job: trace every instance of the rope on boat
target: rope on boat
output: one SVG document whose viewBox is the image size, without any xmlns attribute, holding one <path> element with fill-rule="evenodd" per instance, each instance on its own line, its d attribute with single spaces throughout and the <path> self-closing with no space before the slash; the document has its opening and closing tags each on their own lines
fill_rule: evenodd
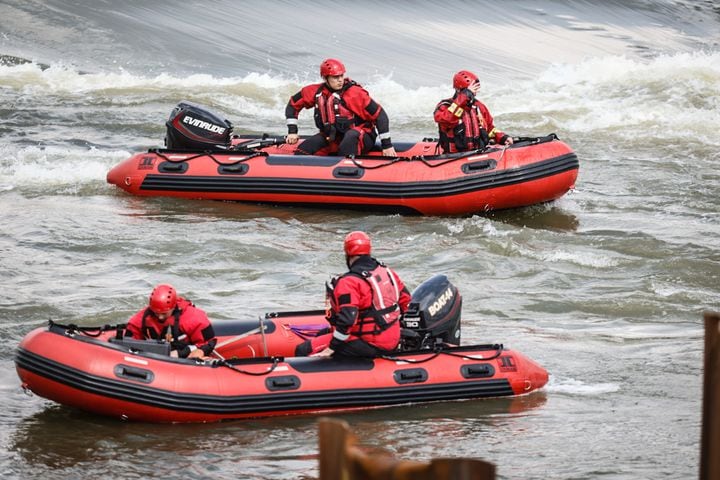
<svg viewBox="0 0 720 480">
<path fill-rule="evenodd" d="M 418 360 L 407 358 L 402 358 L 394 356 L 382 355 L 378 358 L 381 358 L 392 361 L 399 361 L 411 364 L 419 364 L 427 362 L 439 356 L 440 352 L 436 352 L 428 358 L 422 360 Z"/>
<path fill-rule="evenodd" d="M 225 367 L 230 369 L 238 373 L 254 376 L 263 376 L 273 372 L 277 367 L 279 363 L 284 360 L 284 357 L 277 357 L 273 356 L 275 357 L 271 357 L 272 361 L 272 365 L 266 370 L 261 372 L 252 372 L 241 369 L 236 367 L 227 361 L 223 360 L 219 361 L 213 361 L 213 366 Z"/>
<path fill-rule="evenodd" d="M 444 349 L 441 347 L 432 350 L 433 354 L 427 358 L 422 360 L 418 360 L 388 355 L 383 355 L 379 357 L 388 360 L 405 362 L 411 364 L 420 364 L 432 360 L 441 354 L 443 354 L 468 360 L 481 361 L 493 360 L 499 357 L 504 349 L 502 345 L 497 345 L 495 352 L 492 356 L 486 357 L 478 357 L 454 352 Z M 423 354 L 423 352 L 419 352 L 418 353 Z"/>
<path fill-rule="evenodd" d="M 435 154 L 428 157 L 421 155 L 406 157 L 397 156 L 375 166 L 364 165 L 357 160 L 377 160 L 382 157 L 364 155 L 360 156 L 351 155 L 347 157 L 357 167 L 372 170 L 386 167 L 399 162 L 409 162 L 418 161 L 430 168 L 436 168 L 455 161 L 464 159 L 470 156 L 484 153 L 491 149 L 496 149 L 497 145 L 489 145 L 482 149 L 446 154 L 439 154 L 439 146 L 436 146 Z M 172 159 L 157 149 L 151 149 L 155 154 L 170 163 L 183 163 L 201 157 L 207 156 L 220 166 L 231 166 L 246 162 L 251 159 L 259 156 L 268 157 L 268 152 L 249 149 L 228 150 L 220 152 L 214 152 L 209 150 L 197 153 L 196 155 L 181 159 Z M 554 132 L 544 137 L 516 137 L 516 143 L 527 142 L 531 144 L 540 143 L 559 139 Z M 212 153 L 248 155 L 233 162 L 220 162 Z M 430 161 L 437 160 L 439 156 L 445 157 L 444 161 L 434 163 Z M 508 146 L 502 147 L 501 161 Z"/>
<path fill-rule="evenodd" d="M 354 166 L 368 170 L 372 170 L 387 167 L 399 162 L 420 162 L 430 168 L 436 168 L 455 161 L 462 160 L 472 155 L 482 153 L 488 149 L 481 149 L 451 154 L 441 155 L 446 158 L 443 161 L 431 163 L 431 161 L 440 159 L 431 158 L 440 155 L 433 155 L 429 157 L 421 155 L 406 157 L 395 157 L 377 165 L 371 166 L 363 164 L 360 160 L 377 160 L 384 157 L 370 156 L 353 156 L 347 157 L 353 162 Z"/>
<path fill-rule="evenodd" d="M 189 161 L 201 157 L 210 157 L 217 165 L 224 166 L 230 166 L 242 163 L 259 156 L 267 157 L 269 154 L 263 151 L 238 151 L 240 150 L 223 152 L 224 153 L 231 153 L 243 155 L 248 155 L 245 157 L 232 162 L 221 162 L 215 157 L 211 151 L 205 151 L 187 158 L 179 159 L 172 159 L 165 154 L 155 150 L 154 153 L 167 162 L 177 164 Z"/>
<path fill-rule="evenodd" d="M 99 337 L 103 332 L 120 330 L 126 328 L 126 324 L 122 324 L 112 325 L 106 324 L 102 326 L 92 327 L 85 327 L 70 323 L 66 325 L 57 323 L 50 319 L 48 322 L 48 328 L 57 327 L 66 330 L 66 335 L 73 335 L 76 333 L 81 333 L 89 337 Z"/>
<path fill-rule="evenodd" d="M 468 355 L 460 354 L 448 351 L 444 351 L 440 352 L 447 355 L 465 359 L 472 360 L 492 360 L 498 358 L 502 353 L 504 349 L 502 345 L 499 345 L 495 352 L 492 356 L 486 357 L 476 357 Z"/>
</svg>

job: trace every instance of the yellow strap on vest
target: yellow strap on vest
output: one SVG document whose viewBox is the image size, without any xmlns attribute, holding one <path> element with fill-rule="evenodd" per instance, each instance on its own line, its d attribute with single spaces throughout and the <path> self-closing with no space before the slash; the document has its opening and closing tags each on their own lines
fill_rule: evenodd
<svg viewBox="0 0 720 480">
<path fill-rule="evenodd" d="M 453 114 L 457 117 L 461 117 L 463 115 L 464 111 L 460 106 L 453 102 L 448 108 L 448 111 Z"/>
</svg>

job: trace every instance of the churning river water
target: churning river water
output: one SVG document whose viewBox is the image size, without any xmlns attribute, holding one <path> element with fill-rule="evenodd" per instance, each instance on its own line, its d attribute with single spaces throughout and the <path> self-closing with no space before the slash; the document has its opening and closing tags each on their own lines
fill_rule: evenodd
<svg viewBox="0 0 720 480">
<path fill-rule="evenodd" d="M 363 444 L 381 447 L 404 459 L 460 456 L 481 458 L 497 464 L 499 479 L 680 479 L 697 477 L 701 418 L 703 311 L 720 309 L 720 10 L 713 1 L 649 0 L 582 2 L 557 0 L 493 2 L 300 2 L 140 2 L 0 0 L 0 334 L 6 346 L 0 353 L 0 474 L 5 478 L 105 478 L 292 479 L 317 477 L 317 416 L 305 416 L 197 425 L 147 425 L 92 416 L 22 393 L 12 359 L 21 337 L 49 320 L 86 325 L 123 322 L 144 303 L 153 284 L 169 281 L 217 320 L 256 317 L 266 312 L 323 307 L 325 280 L 343 270 L 342 237 L 359 228 L 373 236 L 376 255 L 397 269 L 411 289 L 435 273 L 446 273 L 463 295 L 463 342 L 500 342 L 539 361 L 552 375 L 546 389 L 522 398 L 415 405 L 336 415 L 348 421 Z M 460 68 L 478 72 L 483 85 L 480 95 L 496 118 L 496 126 L 514 135 L 535 136 L 553 132 L 574 148 L 581 162 L 576 190 L 551 204 L 464 218 L 420 217 L 130 196 L 105 183 L 106 171 L 135 152 L 162 145 L 166 117 L 180 100 L 193 100 L 227 116 L 241 133 L 284 133 L 283 105 L 300 86 L 317 80 L 317 66 L 324 57 L 338 57 L 389 113 L 393 139 L 409 141 L 436 134 L 431 115 L 436 101 L 449 95 L 451 75 Z M 311 114 L 301 116 L 301 133 L 312 133 Z"/>
</svg>

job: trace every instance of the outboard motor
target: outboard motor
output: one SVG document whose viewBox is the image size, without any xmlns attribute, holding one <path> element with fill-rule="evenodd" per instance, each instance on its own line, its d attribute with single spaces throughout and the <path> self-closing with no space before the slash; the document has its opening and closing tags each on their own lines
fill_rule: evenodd
<svg viewBox="0 0 720 480">
<path fill-rule="evenodd" d="M 458 290 L 448 279 L 446 275 L 438 274 L 425 281 L 413 291 L 411 301 L 402 321 L 401 340 L 400 350 L 413 350 L 431 348 L 439 344 L 460 345 L 461 335 L 460 327 L 462 299 Z"/>
<path fill-rule="evenodd" d="M 205 151 L 215 149 L 226 149 L 230 146 L 231 140 L 232 124 L 228 121 L 200 106 L 184 100 L 174 108 L 166 124 L 167 127 L 165 141 L 166 148 L 172 150 L 184 150 Z"/>
</svg>

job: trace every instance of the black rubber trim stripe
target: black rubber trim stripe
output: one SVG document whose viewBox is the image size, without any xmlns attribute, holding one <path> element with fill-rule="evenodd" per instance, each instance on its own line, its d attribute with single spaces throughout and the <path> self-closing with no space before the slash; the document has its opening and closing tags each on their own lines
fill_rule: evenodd
<svg viewBox="0 0 720 480">
<path fill-rule="evenodd" d="M 514 395 L 507 379 L 479 380 L 431 385 L 415 385 L 408 387 L 371 388 L 344 390 L 331 390 L 319 392 L 294 392 L 226 397 L 221 396 L 186 394 L 163 390 L 92 375 L 60 364 L 22 349 L 18 349 L 15 361 L 18 367 L 69 387 L 95 394 L 134 403 L 178 411 L 224 415 L 262 413 L 278 411 L 309 410 L 396 405 L 411 402 L 440 401 Z"/>
<path fill-rule="evenodd" d="M 152 191 L 174 191 L 220 193 L 271 194 L 284 194 L 320 196 L 342 196 L 374 198 L 420 198 L 456 195 L 532 181 L 548 177 L 579 168 L 577 156 L 572 152 L 555 158 L 542 161 L 520 168 L 465 176 L 451 180 L 405 183 L 310 179 L 259 177 L 230 177 L 167 175 L 149 174 L 145 178 L 139 190 Z"/>
</svg>

